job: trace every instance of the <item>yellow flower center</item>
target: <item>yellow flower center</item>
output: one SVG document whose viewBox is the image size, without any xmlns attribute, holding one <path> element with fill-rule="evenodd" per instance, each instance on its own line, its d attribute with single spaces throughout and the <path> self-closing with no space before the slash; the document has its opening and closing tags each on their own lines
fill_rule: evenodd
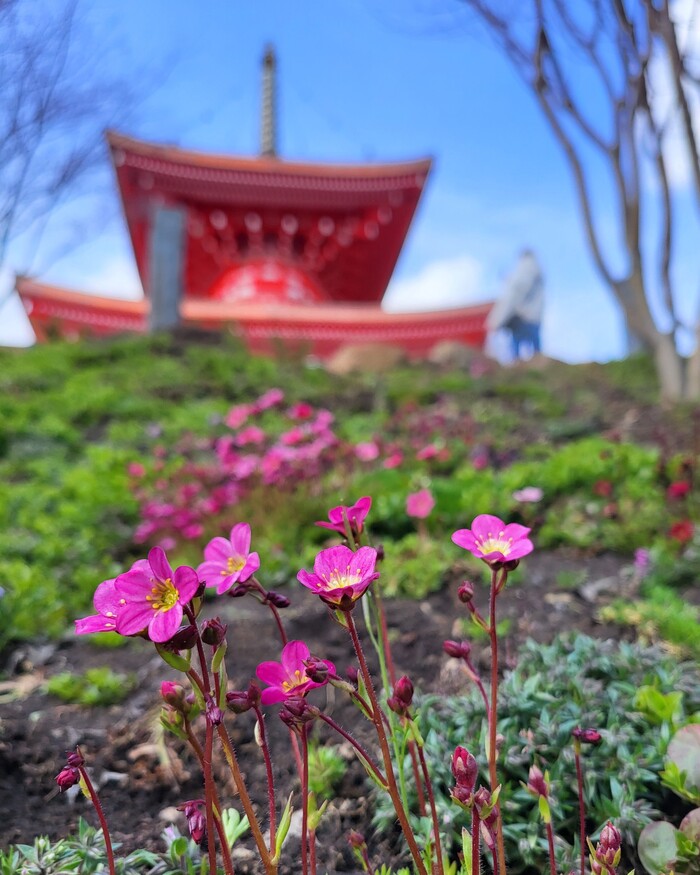
<svg viewBox="0 0 700 875">
<path fill-rule="evenodd" d="M 360 573 L 356 571 L 351 573 L 349 564 L 348 565 L 343 573 L 339 569 L 335 569 L 327 576 L 324 575 L 320 576 L 324 590 L 329 591 L 356 584 L 360 581 L 361 577 Z"/>
<path fill-rule="evenodd" d="M 487 555 L 494 552 L 499 552 L 506 556 L 509 554 L 512 548 L 513 539 L 505 537 L 504 531 L 500 531 L 496 536 L 489 532 L 486 538 L 478 542 L 480 550 Z"/>
<path fill-rule="evenodd" d="M 146 600 L 151 603 L 152 610 L 165 612 L 174 607 L 179 602 L 179 593 L 173 584 L 171 578 L 162 581 L 156 580 L 151 581 L 153 585 L 150 594 L 146 596 Z"/>
<path fill-rule="evenodd" d="M 220 572 L 221 576 L 228 576 L 234 573 L 242 570 L 245 565 L 245 560 L 242 556 L 227 557 L 227 565 L 225 569 Z"/>
<path fill-rule="evenodd" d="M 301 670 L 297 669 L 291 677 L 287 680 L 282 682 L 282 689 L 287 692 L 307 682 L 308 679 L 305 674 Z"/>
</svg>

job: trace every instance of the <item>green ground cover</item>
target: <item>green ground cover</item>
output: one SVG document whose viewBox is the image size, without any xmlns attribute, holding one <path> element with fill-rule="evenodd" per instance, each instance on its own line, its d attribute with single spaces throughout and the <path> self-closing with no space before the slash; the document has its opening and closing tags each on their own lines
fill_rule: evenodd
<svg viewBox="0 0 700 875">
<path fill-rule="evenodd" d="M 648 362 L 514 371 L 489 368 L 471 373 L 424 367 L 402 367 L 390 375 L 338 378 L 297 361 L 252 358 L 231 339 L 202 344 L 165 336 L 75 344 L 54 344 L 23 351 L 0 351 L 0 587 L 0 647 L 14 639 L 65 633 L 74 617 L 88 612 L 95 583 L 119 573 L 161 537 L 169 537 L 174 562 L 197 562 L 204 542 L 242 520 L 252 523 L 256 550 L 268 558 L 267 579 L 280 587 L 313 557 L 325 534 L 311 526 L 330 506 L 373 495 L 373 536 L 384 544 L 395 574 L 386 579 L 387 592 L 420 596 L 441 586 L 458 556 L 448 540 L 451 532 L 484 511 L 534 526 L 537 549 L 568 547 L 590 552 L 615 551 L 631 559 L 635 548 L 651 548 L 647 614 L 669 586 L 678 591 L 695 575 L 698 551 L 693 545 L 698 503 L 693 480 L 695 460 L 678 437 L 687 411 L 672 410 L 659 417 L 659 435 L 648 429 L 641 439 L 625 432 L 623 411 L 634 408 L 643 422 L 653 409 Z M 254 471 L 236 501 L 217 506 L 187 538 L 161 528 L 151 537 L 137 537 L 149 498 L 174 505 L 189 501 L 176 491 L 231 480 L 217 456 L 223 440 L 237 434 L 224 421 L 232 406 L 249 404 L 275 386 L 283 391 L 285 400 L 254 420 L 272 446 L 290 429 L 289 407 L 301 402 L 333 414 L 333 442 L 322 451 L 323 465 L 309 478 L 299 465 L 270 482 Z M 411 518 L 405 509 L 408 494 L 429 487 L 437 503 L 424 522 Z M 668 618 L 663 633 L 700 653 L 700 643 Z M 528 485 L 542 489 L 542 500 L 531 504 L 518 502 L 512 494 Z M 669 499 L 669 485 L 681 481 L 689 486 L 684 495 Z M 633 617 L 617 616 L 627 622 L 644 621 L 644 603 Z M 134 464 L 144 471 L 135 479 Z M 676 435 L 670 446 L 665 432 Z"/>
</svg>

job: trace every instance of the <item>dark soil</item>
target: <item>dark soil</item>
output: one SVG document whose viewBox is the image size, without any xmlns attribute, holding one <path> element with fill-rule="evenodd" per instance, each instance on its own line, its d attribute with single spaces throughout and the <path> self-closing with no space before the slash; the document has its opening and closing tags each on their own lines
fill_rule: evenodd
<svg viewBox="0 0 700 875">
<path fill-rule="evenodd" d="M 79 743 L 98 786 L 114 838 L 126 852 L 140 847 L 163 851 L 162 830 L 173 821 L 184 831 L 184 819 L 175 807 L 203 795 L 199 767 L 184 745 L 172 736 L 158 744 L 159 684 L 175 674 L 163 664 L 148 642 L 136 640 L 119 649 L 98 648 L 86 639 L 69 639 L 56 645 L 24 646 L 8 655 L 5 683 L 0 684 L 0 847 L 31 840 L 40 833 L 57 839 L 73 830 L 80 814 L 94 823 L 95 813 L 79 794 L 57 795 L 54 778 L 63 765 L 63 753 Z M 612 556 L 582 557 L 560 551 L 534 554 L 524 564 L 521 582 L 504 592 L 499 605 L 500 615 L 511 621 L 502 652 L 506 663 L 514 658 L 520 643 L 528 636 L 547 643 L 559 632 L 574 629 L 597 637 L 622 637 L 622 629 L 600 625 L 595 618 L 598 606 L 628 586 L 622 559 Z M 456 596 L 458 582 L 421 602 L 398 600 L 386 604 L 397 674 L 407 673 L 424 691 L 457 692 L 466 682 L 456 662 L 443 655 L 442 641 L 463 635 L 460 622 L 468 615 Z M 361 768 L 348 751 L 348 767 L 336 798 L 330 805 L 318 835 L 319 872 L 358 871 L 345 837 L 351 828 L 366 832 L 372 855 L 379 860 L 395 859 L 393 836 L 371 834 L 368 783 Z M 250 599 L 224 601 L 229 630 L 228 671 L 233 688 L 245 688 L 260 661 L 278 658 L 280 648 L 272 619 L 265 609 Z M 64 704 L 42 691 L 42 682 L 60 671 L 84 672 L 90 666 L 104 666 L 138 675 L 137 689 L 119 706 L 92 708 Z M 283 613 L 289 637 L 306 640 L 314 654 L 333 660 L 341 674 L 352 662 L 352 648 L 346 631 L 332 620 L 319 600 L 300 587 L 293 592 L 293 605 Z M 225 718 L 258 811 L 266 811 L 265 773 L 249 713 Z M 267 710 L 267 728 L 275 761 L 278 800 L 299 788 L 287 733 L 274 706 Z M 359 733 L 366 731 L 361 715 L 334 689 L 328 697 L 320 689 L 313 698 L 342 725 Z M 245 839 L 238 850 L 236 872 L 259 872 Z M 235 804 L 235 792 L 223 763 L 216 763 L 224 804 Z M 484 669 L 489 665 L 488 648 L 475 644 L 476 663 Z M 284 854 L 296 872 L 293 838 Z M 477 601 L 486 612 L 486 589 L 477 593 Z M 319 738 L 336 744 L 325 725 Z"/>
</svg>

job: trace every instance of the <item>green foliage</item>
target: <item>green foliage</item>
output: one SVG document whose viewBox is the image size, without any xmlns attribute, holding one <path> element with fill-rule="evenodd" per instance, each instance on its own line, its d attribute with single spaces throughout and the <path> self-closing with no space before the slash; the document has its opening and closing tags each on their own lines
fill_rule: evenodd
<svg viewBox="0 0 700 875">
<path fill-rule="evenodd" d="M 136 684 L 136 677 L 132 674 L 115 673 L 108 666 L 89 668 L 82 676 L 68 672 L 63 672 L 50 678 L 46 684 L 46 690 L 49 694 L 54 695 L 69 703 L 75 703 L 86 706 L 105 706 L 119 703 L 125 699 Z"/>
<path fill-rule="evenodd" d="M 316 743 L 311 743 L 308 750 L 309 762 L 309 788 L 316 796 L 325 799 L 331 799 L 335 797 L 335 792 L 339 786 L 347 769 L 347 764 L 344 758 L 339 752 L 337 747 L 332 745 Z"/>
<path fill-rule="evenodd" d="M 583 760 L 586 806 L 592 834 L 611 819 L 621 831 L 628 848 L 635 846 L 640 827 L 662 812 L 667 801 L 659 776 L 673 727 L 669 722 L 652 722 L 635 707 L 639 689 L 650 685 L 662 695 L 682 693 L 677 720 L 694 713 L 700 703 L 700 676 L 696 668 L 666 657 L 658 649 L 565 635 L 548 646 L 527 643 L 514 670 L 507 675 L 500 687 L 498 732 L 504 736 L 500 773 L 506 827 L 507 855 L 514 875 L 538 873 L 547 870 L 547 850 L 535 802 L 522 786 L 533 763 L 549 771 L 552 784 L 551 804 L 554 827 L 560 841 L 559 871 L 575 870 L 578 827 L 576 785 L 570 733 L 577 726 L 598 728 L 604 739 L 598 747 L 584 747 Z M 489 784 L 484 750 L 486 727 L 484 704 L 474 690 L 468 698 L 429 696 L 419 699 L 419 723 L 443 821 L 455 823 L 447 845 L 456 848 L 463 824 L 459 809 L 449 801 L 451 755 L 457 745 L 464 745 L 479 759 L 483 783 Z M 378 797 L 376 820 L 383 828 L 391 815 L 382 797 Z"/>
</svg>

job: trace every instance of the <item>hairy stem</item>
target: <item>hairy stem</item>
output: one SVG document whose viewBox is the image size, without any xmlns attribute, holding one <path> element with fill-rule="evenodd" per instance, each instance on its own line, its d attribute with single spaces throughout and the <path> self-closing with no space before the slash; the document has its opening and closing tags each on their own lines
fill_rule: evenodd
<svg viewBox="0 0 700 875">
<path fill-rule="evenodd" d="M 105 843 L 105 848 L 108 861 L 109 871 L 110 875 L 115 875 L 115 865 L 113 849 L 111 839 L 106 820 L 98 795 L 88 775 L 87 770 L 82 766 L 78 767 L 83 782 L 87 788 L 91 801 L 96 812 L 101 826 Z"/>
</svg>

